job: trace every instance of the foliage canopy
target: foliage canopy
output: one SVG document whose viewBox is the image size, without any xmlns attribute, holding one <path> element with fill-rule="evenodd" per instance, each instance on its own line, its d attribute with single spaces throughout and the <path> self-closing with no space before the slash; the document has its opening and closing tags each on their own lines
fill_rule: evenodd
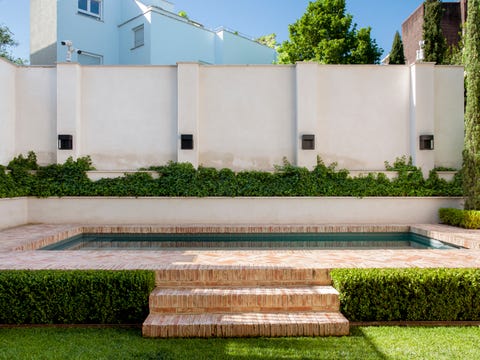
<svg viewBox="0 0 480 360">
<path fill-rule="evenodd" d="M 353 22 L 353 16 L 346 13 L 346 0 L 317 0 L 309 3 L 306 11 L 301 18 L 289 26 L 290 40 L 283 42 L 279 49 L 279 63 L 289 64 L 299 61 L 314 61 L 325 64 L 359 64 L 378 63 L 382 51 L 377 45 L 375 40 L 371 38 L 371 27 L 358 29 Z"/>
<path fill-rule="evenodd" d="M 261 44 L 271 48 L 275 49 L 278 45 L 275 32 L 274 34 L 273 32 L 272 34 L 264 35 L 254 40 Z"/>
<path fill-rule="evenodd" d="M 423 38 L 425 42 L 425 62 L 434 62 L 438 64 L 443 64 L 447 54 L 447 43 L 441 28 L 441 23 L 443 12 L 442 2 L 439 0 L 426 0 L 424 4 L 424 11 Z"/>
<path fill-rule="evenodd" d="M 390 54 L 389 64 L 405 64 L 405 60 L 403 43 L 400 35 L 398 31 L 396 31 L 392 45 L 392 48 Z"/>
<path fill-rule="evenodd" d="M 465 119 L 465 145 L 463 155 L 463 163 L 464 179 L 463 186 L 466 199 L 465 206 L 465 210 L 480 210 L 480 0 L 468 0 L 468 7 L 469 10 L 465 41 L 465 69 L 467 76 L 467 93 Z"/>
<path fill-rule="evenodd" d="M 13 34 L 7 26 L 0 24 L 0 57 L 2 57 L 17 64 L 21 65 L 25 63 L 24 59 L 14 58 L 10 51 L 11 48 L 16 46 L 19 44 L 14 40 Z"/>
</svg>

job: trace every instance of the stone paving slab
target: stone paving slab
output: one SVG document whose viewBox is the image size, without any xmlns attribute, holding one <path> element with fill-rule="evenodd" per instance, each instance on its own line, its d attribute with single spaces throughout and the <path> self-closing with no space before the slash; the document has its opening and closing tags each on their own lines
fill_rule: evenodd
<svg viewBox="0 0 480 360">
<path fill-rule="evenodd" d="M 205 232 L 220 228 L 213 225 L 198 225 L 167 227 L 154 225 L 150 226 L 130 225 L 93 226 L 78 224 L 53 225 L 49 224 L 23 226 L 0 231 L 0 269 L 149 269 L 158 270 L 168 268 L 190 269 L 195 268 L 247 267 L 268 268 L 316 268 L 320 269 L 343 268 L 371 268 L 444 267 L 453 268 L 480 267 L 480 230 L 465 230 L 442 225 L 413 225 L 409 227 L 412 231 L 437 238 L 449 239 L 453 242 L 467 244 L 474 249 L 436 250 L 265 250 L 181 250 L 143 251 L 136 250 L 64 251 L 18 250 L 20 249 L 37 248 L 39 244 L 50 243 L 92 228 L 100 228 L 110 232 L 118 232 L 128 229 L 133 229 L 137 232 L 160 232 L 166 229 L 179 232 L 186 229 L 190 232 L 201 230 Z M 323 225 L 291 225 L 237 226 L 223 227 L 223 232 L 229 229 L 261 231 L 273 230 L 278 231 L 284 230 L 289 232 L 302 230 L 306 232 L 325 231 L 396 231 L 406 225 L 373 225 L 369 224 L 337 225 L 325 224 Z"/>
</svg>

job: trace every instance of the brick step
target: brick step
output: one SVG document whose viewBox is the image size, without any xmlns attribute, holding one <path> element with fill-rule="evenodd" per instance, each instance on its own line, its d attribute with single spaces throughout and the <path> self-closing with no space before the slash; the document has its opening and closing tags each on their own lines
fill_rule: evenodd
<svg viewBox="0 0 480 360">
<path fill-rule="evenodd" d="M 264 313 L 269 312 L 296 312 L 319 311 L 339 311 L 339 294 L 332 286 L 292 286 L 290 287 L 221 287 L 199 288 L 168 288 L 158 287 L 151 293 L 149 303 L 151 313 L 167 313 L 188 314 L 221 313 L 256 312 Z"/>
<path fill-rule="evenodd" d="M 150 314 L 143 324 L 143 336 L 148 337 L 168 338 L 173 337 L 199 337 L 203 338 L 214 337 L 265 337 L 304 336 L 343 336 L 349 334 L 349 322 L 343 315 L 337 312 L 313 312 L 291 313 L 251 313 L 219 314 L 186 314 L 180 315 Z"/>
<path fill-rule="evenodd" d="M 191 266 L 193 267 L 171 268 L 156 271 L 156 282 L 157 286 L 173 287 L 180 286 L 246 286 L 277 285 L 281 286 L 294 285 L 331 285 L 331 278 L 328 269 L 307 269 L 275 267 L 248 267 L 234 266 L 227 268 L 223 267 L 205 266 Z"/>
</svg>

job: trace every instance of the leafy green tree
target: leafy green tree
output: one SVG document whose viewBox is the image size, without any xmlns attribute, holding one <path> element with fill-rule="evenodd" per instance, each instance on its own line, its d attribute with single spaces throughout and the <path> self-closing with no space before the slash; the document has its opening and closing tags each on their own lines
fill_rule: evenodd
<svg viewBox="0 0 480 360">
<path fill-rule="evenodd" d="M 276 34 L 274 33 L 266 35 L 260 37 L 254 40 L 257 42 L 268 47 L 275 49 L 278 45 L 276 38 Z"/>
<path fill-rule="evenodd" d="M 378 63 L 382 52 L 378 47 L 375 40 L 371 38 L 371 28 L 370 27 L 366 28 L 362 28 L 358 30 L 355 39 L 355 46 L 351 50 L 351 57 L 349 62 L 353 64 L 373 64 Z"/>
<path fill-rule="evenodd" d="M 459 33 L 459 40 L 457 44 L 453 44 L 447 47 L 446 55 L 444 60 L 444 64 L 453 65 L 464 65 L 464 54 L 465 36 L 466 36 L 465 32 L 465 28 L 466 24 L 462 24 L 462 29 Z"/>
<path fill-rule="evenodd" d="M 370 38 L 371 28 L 363 28 L 357 31 L 352 15 L 346 13 L 346 0 L 317 0 L 309 3 L 306 11 L 301 18 L 289 26 L 290 40 L 283 42 L 279 49 L 279 63 L 294 63 L 298 61 L 315 61 L 326 64 L 373 63 L 378 63 L 382 50 L 377 46 L 376 41 Z"/>
<path fill-rule="evenodd" d="M 447 65 L 462 65 L 464 64 L 463 55 L 463 42 L 461 41 L 456 45 L 452 45 L 448 47 L 445 58 L 443 63 Z"/>
<path fill-rule="evenodd" d="M 13 35 L 9 29 L 9 28 L 3 25 L 0 25 L 0 56 L 10 60 L 12 60 L 11 56 L 9 52 L 9 48 L 13 47 L 18 45 L 16 41 L 14 40 Z"/>
<path fill-rule="evenodd" d="M 14 58 L 11 54 L 10 49 L 18 45 L 18 44 L 13 37 L 13 34 L 6 25 L 0 25 L 0 56 L 8 60 L 21 65 L 25 64 L 25 60 L 18 58 Z"/>
<path fill-rule="evenodd" d="M 438 64 L 443 64 L 446 56 L 447 48 L 447 43 L 441 28 L 441 23 L 443 12 L 442 2 L 439 0 L 426 0 L 424 3 L 424 9 L 423 40 L 425 40 L 425 46 L 424 50 L 425 54 L 425 61 L 430 62 L 434 62 Z"/>
<path fill-rule="evenodd" d="M 405 64 L 405 60 L 403 44 L 401 37 L 398 31 L 396 31 L 392 45 L 392 48 L 390 52 L 389 64 Z"/>
<path fill-rule="evenodd" d="M 466 210 L 480 210 L 480 60 L 480 0 L 468 0 L 468 21 L 466 30 L 465 45 L 465 69 L 467 76 L 467 94 L 465 120 L 465 145 L 463 155 L 464 187 L 464 193 L 466 198 L 465 207 Z"/>
</svg>

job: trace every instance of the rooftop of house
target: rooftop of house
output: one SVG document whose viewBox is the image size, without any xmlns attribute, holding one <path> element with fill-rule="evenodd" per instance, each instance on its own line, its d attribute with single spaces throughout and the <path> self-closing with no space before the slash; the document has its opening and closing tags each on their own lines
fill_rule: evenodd
<svg viewBox="0 0 480 360">
<path fill-rule="evenodd" d="M 141 2 L 148 7 L 148 11 L 154 11 L 163 15 L 168 16 L 177 20 L 185 22 L 189 24 L 215 33 L 219 33 L 225 31 L 238 36 L 245 38 L 245 39 L 257 42 L 255 38 L 251 36 L 225 26 L 220 26 L 213 29 L 207 28 L 202 24 L 189 18 L 189 17 L 184 11 L 180 11 L 176 13 L 174 8 L 174 4 L 165 0 L 142 0 Z M 259 45 L 265 46 L 263 43 Z"/>
</svg>

